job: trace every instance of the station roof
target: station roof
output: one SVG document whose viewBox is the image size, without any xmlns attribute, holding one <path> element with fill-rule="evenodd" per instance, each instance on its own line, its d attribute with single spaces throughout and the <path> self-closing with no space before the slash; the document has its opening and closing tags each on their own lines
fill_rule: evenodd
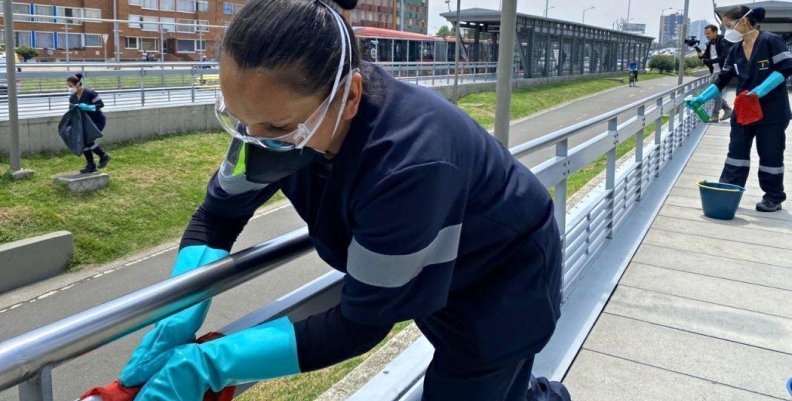
<svg viewBox="0 0 792 401">
<path fill-rule="evenodd" d="M 476 23 L 488 25 L 500 25 L 501 12 L 498 10 L 479 8 L 471 8 L 458 11 L 464 28 L 464 22 L 472 23 Z M 632 36 L 643 39 L 653 38 L 646 35 L 637 34 L 616 30 L 570 21 L 556 19 L 521 13 L 517 13 L 517 18 L 522 18 L 555 22 L 562 24 L 584 27 L 606 32 L 612 32 L 624 35 Z M 450 22 L 456 22 L 456 11 L 441 13 L 441 16 L 445 18 Z"/>
</svg>

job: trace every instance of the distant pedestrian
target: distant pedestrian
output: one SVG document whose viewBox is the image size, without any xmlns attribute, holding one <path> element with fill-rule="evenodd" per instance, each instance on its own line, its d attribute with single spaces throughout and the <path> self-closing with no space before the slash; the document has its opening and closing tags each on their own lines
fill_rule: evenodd
<svg viewBox="0 0 792 401">
<path fill-rule="evenodd" d="M 708 43 L 703 51 L 696 48 L 698 56 L 709 69 L 711 74 L 720 74 L 725 65 L 725 61 L 732 44 L 721 35 L 718 34 L 718 27 L 714 25 L 708 25 L 704 30 Z M 710 121 L 715 122 L 719 121 L 719 116 L 720 110 L 723 109 L 724 113 L 720 120 L 725 121 L 731 118 L 732 110 L 727 101 L 721 96 L 715 98 L 715 104 Z"/>
<path fill-rule="evenodd" d="M 70 94 L 69 103 L 74 105 L 87 114 L 99 130 L 102 132 L 106 124 L 106 118 L 100 109 L 105 106 L 99 94 L 91 89 L 85 88 L 82 81 L 83 75 L 78 73 L 67 78 L 67 86 Z M 92 141 L 86 143 L 83 150 L 83 154 L 86 160 L 86 167 L 80 170 L 81 173 L 92 173 L 97 171 L 97 166 L 94 161 L 93 153 L 99 156 L 99 161 L 98 168 L 105 168 L 112 157 L 99 146 L 99 145 Z"/>
</svg>

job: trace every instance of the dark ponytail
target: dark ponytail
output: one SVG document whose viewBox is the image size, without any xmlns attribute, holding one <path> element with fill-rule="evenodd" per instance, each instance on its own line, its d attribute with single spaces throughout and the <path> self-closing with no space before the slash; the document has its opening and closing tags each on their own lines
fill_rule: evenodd
<svg viewBox="0 0 792 401">
<path fill-rule="evenodd" d="M 304 95 L 329 94 L 336 76 L 338 63 L 345 42 L 338 29 L 338 25 L 329 7 L 317 0 L 252 0 L 246 4 L 230 25 L 224 37 L 221 49 L 224 57 L 229 57 L 242 69 L 263 69 L 275 71 L 291 89 Z M 352 46 L 351 63 L 353 68 L 360 66 L 357 45 L 351 28 L 344 19 L 344 25 L 349 34 Z M 339 6 L 348 10 L 356 6 L 357 0 L 335 0 Z M 343 75 L 349 71 L 349 65 L 345 60 Z"/>
<path fill-rule="evenodd" d="M 67 82 L 71 83 L 76 86 L 76 85 L 81 84 L 83 76 L 81 73 L 78 73 L 74 75 L 67 78 Z"/>
<path fill-rule="evenodd" d="M 725 12 L 723 16 L 735 21 L 737 21 L 741 19 L 747 15 L 747 19 L 750 25 L 754 26 L 764 20 L 766 13 L 765 9 L 761 7 L 751 9 L 745 6 L 740 5 L 733 7 L 726 12 Z M 748 12 L 752 10 L 753 10 L 749 15 Z"/>
</svg>

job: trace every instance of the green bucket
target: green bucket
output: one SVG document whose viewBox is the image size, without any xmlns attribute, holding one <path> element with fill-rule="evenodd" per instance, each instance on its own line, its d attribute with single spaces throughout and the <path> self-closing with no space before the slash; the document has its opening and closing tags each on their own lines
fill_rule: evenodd
<svg viewBox="0 0 792 401">
<path fill-rule="evenodd" d="M 698 182 L 704 215 L 711 218 L 725 220 L 730 220 L 734 218 L 743 194 L 746 189 L 737 185 L 722 183 L 703 181 Z"/>
</svg>

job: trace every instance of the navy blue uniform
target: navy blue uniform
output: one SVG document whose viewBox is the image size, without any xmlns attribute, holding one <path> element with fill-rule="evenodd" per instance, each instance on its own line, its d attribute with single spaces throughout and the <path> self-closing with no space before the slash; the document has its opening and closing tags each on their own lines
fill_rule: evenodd
<svg viewBox="0 0 792 401">
<path fill-rule="evenodd" d="M 762 120 L 754 124 L 742 126 L 736 122 L 736 115 L 732 115 L 729 151 L 720 180 L 722 182 L 745 186 L 749 172 L 751 146 L 755 136 L 760 160 L 758 173 L 760 186 L 765 193 L 764 199 L 774 203 L 783 202 L 786 198 L 783 185 L 783 155 L 785 147 L 785 132 L 791 116 L 788 94 L 785 85 L 781 84 L 760 99 L 763 116 Z M 772 72 L 777 71 L 787 78 L 792 74 L 792 54 L 779 36 L 766 32 L 760 32 L 754 44 L 750 59 L 746 58 L 741 42 L 731 47 L 716 84 L 722 92 L 732 78 L 738 78 L 737 94 L 745 90 L 749 91 L 761 84 Z"/>
<path fill-rule="evenodd" d="M 78 104 L 83 103 L 96 106 L 96 111 L 85 111 L 100 131 L 102 131 L 106 125 L 106 118 L 101 109 L 105 106 L 99 94 L 91 89 L 85 88 L 81 96 L 78 98 L 77 93 L 70 95 L 69 100 L 70 104 Z"/>
<path fill-rule="evenodd" d="M 378 67 L 366 66 L 365 94 L 340 151 L 331 162 L 317 161 L 275 184 L 263 185 L 252 182 L 234 166 L 241 161 L 239 142 L 233 142 L 226 162 L 210 181 L 206 197 L 185 234 L 181 246 L 201 244 L 228 249 L 254 210 L 280 189 L 305 221 L 319 256 L 334 268 L 346 273 L 341 303 L 333 309 L 295 324 L 301 371 L 319 369 L 368 350 L 385 336 L 395 322 L 413 319 L 437 350 L 425 382 L 424 400 L 456 399 L 525 399 L 533 356 L 548 342 L 560 313 L 561 265 L 560 237 L 548 192 L 533 175 L 467 115 L 430 90 L 396 81 Z"/>
</svg>

